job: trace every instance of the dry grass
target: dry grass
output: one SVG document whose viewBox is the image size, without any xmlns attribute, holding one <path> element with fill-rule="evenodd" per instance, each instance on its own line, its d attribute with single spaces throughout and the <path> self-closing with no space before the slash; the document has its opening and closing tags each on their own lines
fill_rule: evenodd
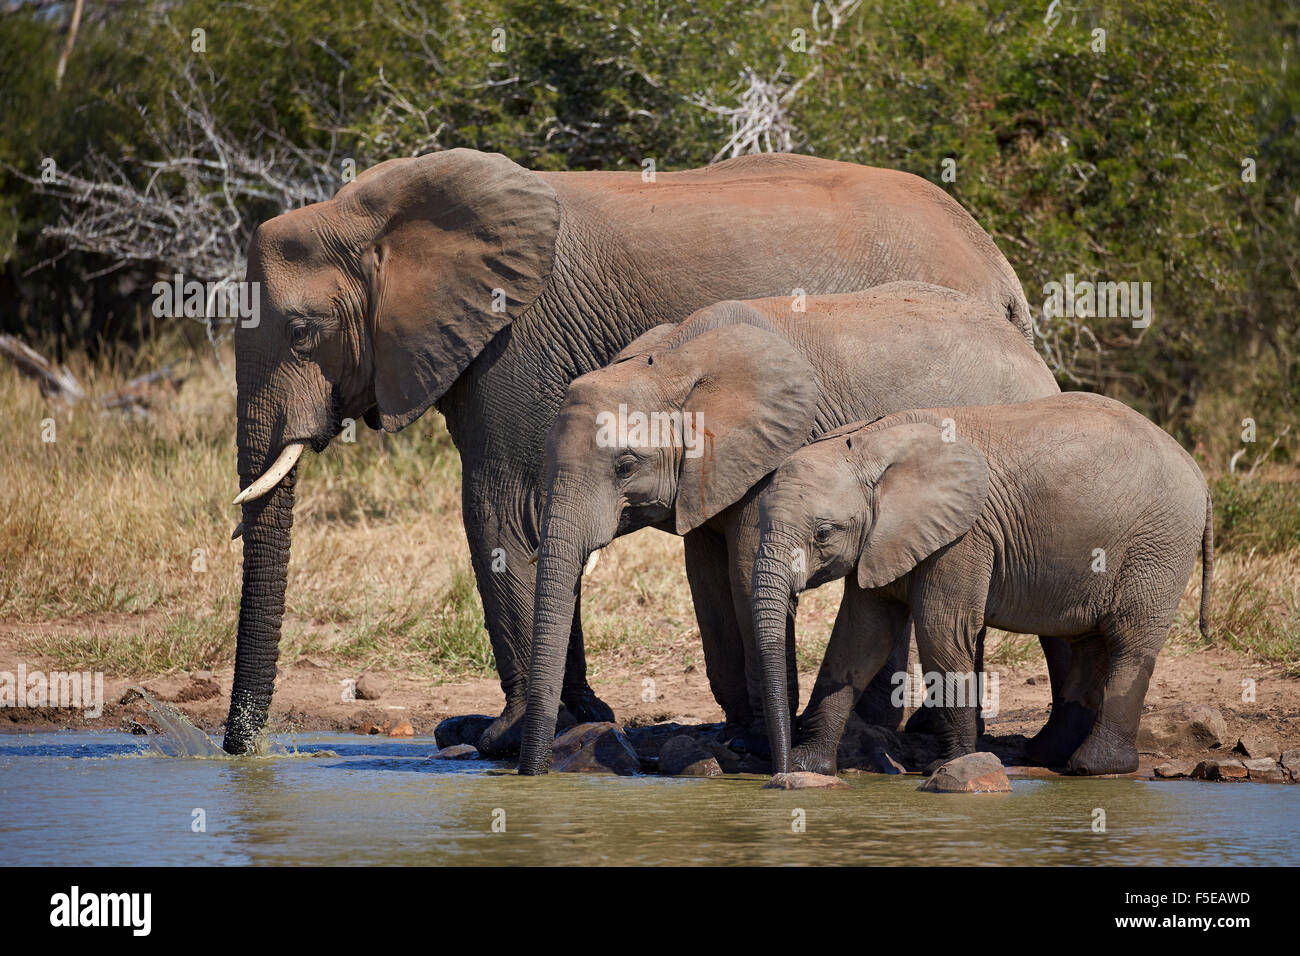
<svg viewBox="0 0 1300 956">
<path fill-rule="evenodd" d="M 67 666 L 141 677 L 225 662 L 233 658 L 242 543 L 228 540 L 239 511 L 229 503 L 236 489 L 234 398 L 214 360 L 194 360 L 182 391 L 145 419 L 54 408 L 10 368 L 0 369 L 0 405 L 7 425 L 0 435 L 0 628 L 17 636 L 23 649 Z M 439 416 L 432 411 L 399 435 L 386 435 L 358 426 L 355 445 L 337 441 L 321 456 L 308 455 L 301 466 L 282 652 L 284 661 L 309 657 L 448 680 L 494 673 L 460 518 L 459 463 Z M 1276 481 L 1238 489 L 1234 530 L 1216 565 L 1215 640 L 1300 674 L 1300 546 L 1287 547 L 1295 527 L 1276 532 L 1294 500 L 1295 485 Z M 647 530 L 612 544 L 584 588 L 584 617 L 591 670 L 671 659 L 703 665 L 677 538 Z M 834 584 L 802 597 L 800 604 L 800 665 L 812 669 L 819 663 L 839 603 L 840 587 Z M 1026 663 L 1038 656 L 1036 640 L 996 633 L 989 646 L 989 662 Z M 138 369 L 83 365 L 73 368 L 92 394 L 111 391 Z M 1188 589 L 1172 639 L 1195 644 L 1199 573 Z M 42 421 L 53 418 L 57 441 L 42 442 Z M 1270 554 L 1245 550 L 1262 539 L 1270 542 Z"/>
</svg>

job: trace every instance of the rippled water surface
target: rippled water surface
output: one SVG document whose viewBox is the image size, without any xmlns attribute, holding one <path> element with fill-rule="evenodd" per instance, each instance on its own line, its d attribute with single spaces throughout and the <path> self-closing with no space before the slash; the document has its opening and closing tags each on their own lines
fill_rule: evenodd
<svg viewBox="0 0 1300 956">
<path fill-rule="evenodd" d="M 1300 786 L 1014 778 L 1012 794 L 959 796 L 918 793 L 919 778 L 849 775 L 850 790 L 781 792 L 760 789 L 765 778 L 736 776 L 706 780 L 564 774 L 522 779 L 504 764 L 425 760 L 436 748 L 431 738 L 401 741 L 321 734 L 279 741 L 298 755 L 233 759 L 176 758 L 150 755 L 143 739 L 113 732 L 50 732 L 0 736 L 0 864 L 398 863 L 439 865 L 514 864 L 1158 864 L 1293 865 L 1300 863 Z M 1097 808 L 1104 810 L 1106 833 L 1093 832 Z M 200 809 L 207 831 L 194 832 Z M 325 748 L 339 756 L 310 757 Z"/>
</svg>

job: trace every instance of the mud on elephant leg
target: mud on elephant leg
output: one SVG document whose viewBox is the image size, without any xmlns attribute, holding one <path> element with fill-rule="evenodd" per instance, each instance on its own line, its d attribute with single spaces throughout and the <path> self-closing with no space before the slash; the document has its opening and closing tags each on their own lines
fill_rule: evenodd
<svg viewBox="0 0 1300 956">
<path fill-rule="evenodd" d="M 1093 712 L 1079 707 L 1077 693 L 1073 700 L 1067 696 L 1067 686 L 1072 680 L 1071 675 L 1077 664 L 1070 642 L 1062 638 L 1042 634 L 1039 638 L 1047 666 L 1051 691 L 1051 706 L 1048 722 L 1030 744 L 1030 760 L 1045 765 L 1060 765 L 1065 761 L 1086 735 L 1095 716 Z M 1077 684 L 1079 679 L 1076 675 L 1072 681 Z"/>
<path fill-rule="evenodd" d="M 838 745 L 854 701 L 860 701 L 868 684 L 874 676 L 889 668 L 899 646 L 906 652 L 910 636 L 910 621 L 908 607 L 864 590 L 851 577 L 845 579 L 845 592 L 808 706 L 799 722 L 800 740 L 791 753 L 791 769 L 827 774 L 835 774 Z"/>
<path fill-rule="evenodd" d="M 937 735 L 941 732 L 941 724 L 935 708 L 922 706 L 917 708 L 909 718 L 904 728 L 904 732 Z M 987 633 L 987 627 L 981 627 L 975 641 L 975 672 L 979 681 L 978 688 L 982 698 L 983 689 L 986 685 L 987 678 L 984 666 L 984 656 Z M 981 707 L 976 716 L 976 731 L 977 739 L 985 734 L 985 726 Z"/>
<path fill-rule="evenodd" d="M 1143 703 L 1158 651 L 1168 631 L 1169 622 L 1153 625 L 1117 626 L 1105 634 L 1105 643 L 1109 663 L 1097 718 L 1084 741 L 1068 760 L 1066 767 L 1069 773 L 1086 775 L 1132 772 L 1138 768 L 1137 736 Z"/>
<path fill-rule="evenodd" d="M 1053 684 L 1053 700 L 1048 720 L 1041 730 L 1028 742 L 1026 756 L 1032 763 L 1048 767 L 1063 767 L 1089 734 L 1095 722 L 1109 668 L 1109 659 L 1104 636 L 1099 633 L 1074 639 L 1060 684 Z M 1064 641 L 1052 637 L 1053 644 L 1058 646 Z M 1048 638 L 1042 638 L 1046 650 Z"/>
</svg>

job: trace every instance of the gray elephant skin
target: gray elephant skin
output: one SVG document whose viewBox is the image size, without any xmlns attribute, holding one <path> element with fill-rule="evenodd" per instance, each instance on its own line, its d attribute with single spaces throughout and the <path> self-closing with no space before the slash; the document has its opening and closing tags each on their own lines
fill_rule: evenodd
<svg viewBox="0 0 1300 956">
<path fill-rule="evenodd" d="M 459 149 L 380 163 L 326 200 L 263 222 L 249 243 L 246 279 L 258 283 L 258 320 L 236 330 L 237 432 L 244 554 L 235 672 L 223 746 L 231 753 L 248 753 L 269 714 L 283 614 L 298 458 L 306 446 L 320 453 L 350 417 L 390 432 L 406 427 L 434 405 L 444 416 L 462 463 L 462 515 L 506 705 L 478 744 L 487 753 L 507 753 L 516 748 L 533 630 L 534 570 L 528 562 L 539 536 L 539 479 L 545 436 L 570 380 L 607 362 L 637 336 L 663 322 L 679 322 L 698 308 L 727 298 L 854 291 L 902 278 L 934 282 L 969 293 L 1031 334 L 1027 305 L 1013 270 L 981 228 L 944 191 L 912 175 L 794 155 L 747 156 L 699 170 L 657 173 L 531 172 L 500 155 Z M 580 721 L 613 718 L 587 685 L 579 613 L 574 618 L 561 699 Z M 691 582 L 707 591 L 719 558 L 704 547 L 692 550 Z"/>
<path fill-rule="evenodd" d="M 944 675 L 945 698 L 936 712 L 945 759 L 974 751 L 978 698 L 970 692 L 975 635 L 983 625 L 1068 639 L 1075 659 L 1062 693 L 1065 716 L 1034 740 L 1040 761 L 1080 774 L 1126 773 L 1137 769 L 1136 735 L 1149 678 L 1199 554 L 1203 558 L 1200 629 L 1207 631 L 1213 551 L 1212 510 L 1206 482 L 1194 461 L 1167 433 L 1117 401 L 1086 393 L 1066 393 L 1017 405 L 909 411 L 838 430 L 796 452 L 777 470 L 760 501 L 761 540 L 753 571 L 753 618 L 765 676 L 765 698 L 775 773 L 806 764 L 827 770 L 856 692 L 877 672 L 910 611 L 924 671 Z M 784 653 L 787 606 L 797 592 L 845 577 L 851 626 L 834 630 L 807 709 L 802 743 L 791 754 Z"/>
<path fill-rule="evenodd" d="M 1015 402 L 1059 393 L 1053 375 L 1006 314 L 962 293 L 921 283 L 898 282 L 851 294 L 722 302 L 699 311 L 679 325 L 656 328 L 632 343 L 613 364 L 574 380 L 547 438 L 532 657 L 520 769 L 525 775 L 546 772 L 560 699 L 566 648 L 577 606 L 582 570 L 589 556 L 618 536 L 648 526 L 685 536 L 686 553 L 711 570 L 711 591 L 695 593 L 708 677 L 730 724 L 745 727 L 763 721 L 762 671 L 752 641 L 749 584 L 759 534 L 757 498 L 766 476 L 800 445 L 838 425 L 903 409 L 946 403 Z M 629 429 L 615 438 L 605 426 L 617 415 L 630 422 L 639 414 L 643 421 L 682 422 L 655 437 Z M 782 611 L 783 652 L 793 656 L 793 608 Z M 895 646 L 905 661 L 908 646 L 905 632 Z"/>
</svg>

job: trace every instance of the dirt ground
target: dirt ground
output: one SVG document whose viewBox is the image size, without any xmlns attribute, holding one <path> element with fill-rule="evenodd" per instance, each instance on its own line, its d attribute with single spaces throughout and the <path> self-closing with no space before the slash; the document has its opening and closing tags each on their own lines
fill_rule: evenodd
<svg viewBox="0 0 1300 956">
<path fill-rule="evenodd" d="M 343 681 L 361 676 L 353 669 L 306 657 L 280 667 L 272 710 L 272 729 L 287 731 L 355 731 L 364 723 L 410 721 L 417 736 L 431 735 L 438 722 L 451 715 L 499 713 L 504 698 L 494 678 L 443 684 L 393 673 L 372 672 L 384 685 L 380 700 L 343 701 Z M 1300 746 L 1300 680 L 1282 677 L 1277 669 L 1223 649 L 1174 647 L 1162 651 L 1146 700 L 1147 710 L 1175 703 L 1204 703 L 1219 708 L 1233 737 L 1249 732 L 1271 735 L 1284 748 Z M 710 692 L 702 665 L 674 663 L 670 658 L 653 664 L 621 662 L 618 655 L 606 655 L 594 669 L 593 686 L 624 723 L 641 724 L 669 721 L 691 724 L 718 721 L 723 717 Z M 56 727 L 119 728 L 135 707 L 118 704 L 129 685 L 141 684 L 158 698 L 171 701 L 200 727 L 217 733 L 226 717 L 233 666 L 225 666 L 198 680 L 190 673 L 159 675 L 105 674 L 105 714 L 90 721 L 78 710 L 7 708 L 0 712 L 0 730 L 18 732 Z M 991 735 L 1034 734 L 1046 718 L 1050 697 L 1045 664 L 1035 653 L 1026 664 L 992 666 L 997 682 L 999 713 L 986 722 Z M 21 661 L 29 671 L 47 664 L 19 650 L 23 633 L 33 626 L 0 624 L 0 671 L 15 673 Z M 806 702 L 815 674 L 800 673 L 801 701 Z M 1244 700 L 1243 681 L 1253 681 L 1254 701 Z M 653 700 L 643 700 L 647 677 L 653 680 Z"/>
</svg>

